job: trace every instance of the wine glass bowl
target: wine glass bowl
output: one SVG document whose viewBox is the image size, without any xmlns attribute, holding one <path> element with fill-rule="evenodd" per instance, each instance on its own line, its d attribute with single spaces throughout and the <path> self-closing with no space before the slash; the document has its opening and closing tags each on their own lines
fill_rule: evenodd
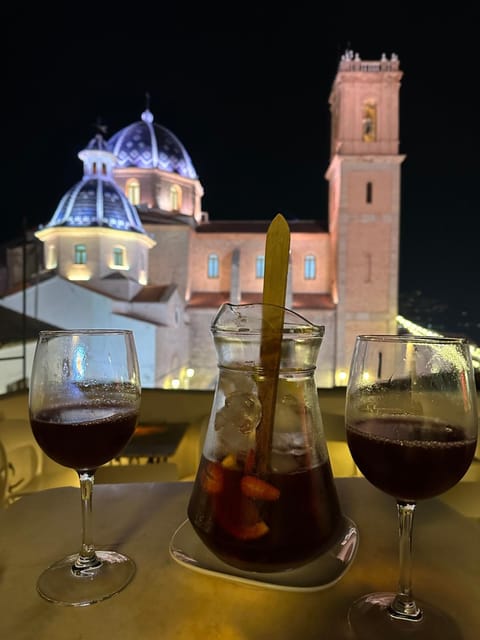
<svg viewBox="0 0 480 640">
<path fill-rule="evenodd" d="M 400 564 L 399 586 L 396 593 L 372 593 L 357 600 L 349 610 L 350 625 L 358 638 L 376 637 L 403 638 L 421 629 L 422 637 L 457 637 L 448 616 L 435 606 L 414 599 L 411 580 L 413 520 L 417 501 L 432 498 L 445 492 L 459 482 L 469 468 L 475 453 L 478 432 L 476 389 L 468 342 L 462 338 L 402 335 L 357 336 L 352 358 L 346 396 L 346 437 L 353 460 L 366 479 L 377 488 L 395 498 L 399 520 Z"/>
<path fill-rule="evenodd" d="M 32 433 L 45 454 L 61 465 L 75 469 L 79 475 L 82 515 L 82 539 L 80 551 L 63 558 L 46 569 L 39 577 L 37 587 L 39 594 L 47 600 L 58 604 L 84 606 L 107 598 L 123 589 L 135 575 L 135 562 L 127 556 L 114 550 L 97 550 L 93 544 L 92 527 L 92 495 L 95 470 L 118 455 L 134 433 L 140 406 L 141 388 L 138 364 L 133 334 L 128 330 L 91 330 L 43 331 L 39 334 L 34 357 L 29 394 L 29 411 Z"/>
</svg>

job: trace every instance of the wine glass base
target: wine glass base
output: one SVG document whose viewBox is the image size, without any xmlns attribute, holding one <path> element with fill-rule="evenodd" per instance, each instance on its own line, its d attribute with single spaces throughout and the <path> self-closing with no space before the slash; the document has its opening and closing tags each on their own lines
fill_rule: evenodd
<svg viewBox="0 0 480 640">
<path fill-rule="evenodd" d="M 97 550 L 96 555 L 102 564 L 96 569 L 89 570 L 88 575 L 77 576 L 72 571 L 72 566 L 76 561 L 78 554 L 68 556 L 50 566 L 40 575 L 37 584 L 37 591 L 45 599 L 53 603 L 69 606 L 86 606 L 106 599 L 119 592 L 127 586 L 134 576 L 136 569 L 135 563 L 128 557 L 118 552 Z"/>
<path fill-rule="evenodd" d="M 355 601 L 350 608 L 348 615 L 349 625 L 354 634 L 355 640 L 370 640 L 374 638 L 393 640 L 436 638 L 442 638 L 442 640 L 461 640 L 463 636 L 455 621 L 444 612 L 427 603 L 416 601 L 423 613 L 422 617 L 417 621 L 412 621 L 396 618 L 390 615 L 389 610 L 390 605 L 395 597 L 395 593 L 382 592 L 368 594 Z"/>
</svg>

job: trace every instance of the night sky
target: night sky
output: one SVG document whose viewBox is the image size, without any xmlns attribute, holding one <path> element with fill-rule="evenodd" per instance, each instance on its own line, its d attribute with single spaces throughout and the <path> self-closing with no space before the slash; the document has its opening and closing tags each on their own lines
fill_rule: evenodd
<svg viewBox="0 0 480 640">
<path fill-rule="evenodd" d="M 324 176 L 329 162 L 330 119 L 328 98 L 342 52 L 350 48 L 366 61 L 397 53 L 404 76 L 400 92 L 400 153 L 407 155 L 402 170 L 400 292 L 422 291 L 423 297 L 445 302 L 452 316 L 469 307 L 471 315 L 480 321 L 480 304 L 477 289 L 478 263 L 479 169 L 478 82 L 480 65 L 476 31 L 479 15 L 474 2 L 460 3 L 432 12 L 409 3 L 343 3 L 338 8 L 268 13 L 265 9 L 230 6 L 228 14 L 218 10 L 218 28 L 204 12 L 163 13 L 158 4 L 137 6 L 138 13 L 91 15 L 92 9 L 56 15 L 57 26 L 36 28 L 43 7 L 28 11 L 8 8 L 4 87 L 4 145 L 2 242 L 19 235 L 24 218 L 29 229 L 49 221 L 62 194 L 82 178 L 82 163 L 76 156 L 94 134 L 98 118 L 108 127 L 107 137 L 140 118 L 148 91 L 155 121 L 173 131 L 186 147 L 205 190 L 203 206 L 212 219 L 271 219 L 280 211 L 289 219 L 327 219 L 327 183 Z M 49 17 L 42 13 L 43 23 L 49 25 Z M 411 11 L 399 13 L 407 4 Z"/>
</svg>

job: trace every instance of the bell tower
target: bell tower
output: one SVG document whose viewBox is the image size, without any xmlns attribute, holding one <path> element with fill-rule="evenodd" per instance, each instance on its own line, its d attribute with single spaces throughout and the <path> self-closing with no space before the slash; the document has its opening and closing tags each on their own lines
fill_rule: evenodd
<svg viewBox="0 0 480 640">
<path fill-rule="evenodd" d="M 399 93 L 402 75 L 398 58 L 394 53 L 389 60 L 384 53 L 379 61 L 364 61 L 350 50 L 342 56 L 330 95 L 331 125 L 331 140 L 330 163 L 325 176 L 329 183 L 329 225 L 332 261 L 332 294 L 337 307 L 337 319 L 335 385 L 345 385 L 355 337 L 363 333 L 396 333 L 396 320 L 398 303 L 401 164 L 406 156 L 399 155 Z"/>
</svg>

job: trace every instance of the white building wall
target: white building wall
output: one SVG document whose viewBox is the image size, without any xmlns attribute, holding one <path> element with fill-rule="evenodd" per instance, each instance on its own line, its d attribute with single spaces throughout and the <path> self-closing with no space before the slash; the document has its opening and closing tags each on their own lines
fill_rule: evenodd
<svg viewBox="0 0 480 640">
<path fill-rule="evenodd" d="M 190 343 L 189 328 L 182 323 L 174 327 L 171 326 L 158 327 L 156 333 L 156 358 L 155 379 L 153 384 L 148 386 L 156 388 L 169 387 L 173 387 L 176 380 L 180 388 L 185 388 L 185 384 L 187 380 L 186 371 L 191 365 L 190 360 L 189 347 Z"/>
<path fill-rule="evenodd" d="M 211 387 L 215 382 L 217 374 L 217 358 L 212 335 L 210 329 L 213 320 L 218 309 L 206 308 L 196 308 L 189 310 L 190 357 L 191 366 L 195 369 L 195 376 L 201 383 L 200 388 L 204 388 Z"/>
<path fill-rule="evenodd" d="M 189 257 L 192 229 L 185 225 L 162 225 L 144 224 L 144 228 L 156 244 L 149 252 L 149 282 L 153 284 L 164 285 L 175 283 L 182 298 L 187 296 Z"/>
<path fill-rule="evenodd" d="M 59 328 L 70 329 L 82 328 L 129 329 L 133 331 L 140 365 L 141 382 L 144 387 L 155 387 L 156 349 L 157 333 L 155 325 L 126 316 L 112 314 L 112 300 L 57 276 L 48 280 L 26 290 L 26 313 L 30 316 Z M 23 294 L 20 292 L 1 299 L 1 305 L 22 314 Z M 5 376 L 0 372 L 1 385 L 5 383 Z M 30 378 L 31 361 L 26 375 Z M 6 356 L 3 349 L 0 356 Z"/>
</svg>

